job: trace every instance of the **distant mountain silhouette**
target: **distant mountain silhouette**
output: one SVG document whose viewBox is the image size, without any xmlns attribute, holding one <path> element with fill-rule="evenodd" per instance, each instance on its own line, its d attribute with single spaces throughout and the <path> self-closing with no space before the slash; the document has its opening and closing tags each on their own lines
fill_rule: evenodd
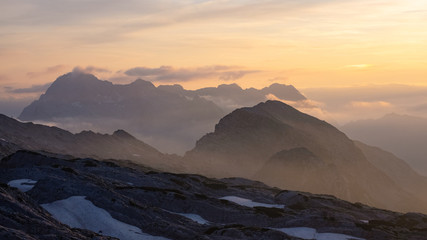
<svg viewBox="0 0 427 240">
<path fill-rule="evenodd" d="M 143 142 L 135 138 L 128 133 L 122 130 L 115 131 L 112 135 L 95 133 L 91 131 L 84 131 L 77 134 L 73 134 L 69 132 L 56 127 L 50 127 L 42 125 L 30 123 L 23 123 L 0 114 L 0 158 L 13 153 L 20 149 L 46 152 L 75 157 L 90 157 L 100 159 L 116 159 L 131 160 L 137 163 L 148 165 L 166 170 L 179 169 L 178 165 L 175 162 L 176 158 L 172 156 L 164 155 L 154 148 Z"/>
<path fill-rule="evenodd" d="M 281 102 L 275 101 L 268 101 L 249 108 L 241 108 L 222 118 L 216 126 L 215 131 L 204 136 L 197 143 L 195 148 L 187 153 L 185 157 L 188 162 L 195 163 L 194 167 L 203 174 L 220 177 L 233 176 L 240 176 L 260 180 L 268 184 L 282 188 L 334 195 L 347 200 L 362 202 L 389 209 L 402 210 L 426 209 L 427 205 L 425 198 L 421 200 L 420 194 L 410 193 L 402 185 L 395 183 L 401 180 L 390 173 L 383 172 L 380 167 L 369 162 L 363 152 L 344 134 L 331 125 L 299 111 Z"/>
<path fill-rule="evenodd" d="M 275 83 L 260 90 L 253 88 L 243 89 L 236 84 L 224 84 L 214 87 L 203 88 L 196 90 L 185 90 L 181 85 L 161 85 L 157 88 L 164 90 L 182 94 L 189 97 L 193 97 L 198 96 L 212 101 L 227 112 L 231 112 L 231 111 L 241 107 L 252 106 L 260 102 L 267 100 L 265 96 L 272 94 L 280 99 L 293 101 L 306 100 L 306 98 L 295 88 L 291 85 L 286 85 Z"/>
<path fill-rule="evenodd" d="M 215 124 L 222 116 L 238 107 L 247 106 L 266 100 L 266 95 L 271 94 L 286 100 L 293 100 L 306 99 L 294 87 L 285 85 L 275 84 L 261 90 L 251 89 L 244 90 L 235 84 L 227 85 L 221 85 L 216 88 L 206 88 L 193 91 L 185 90 L 181 85 L 164 85 L 156 87 L 150 82 L 139 79 L 129 84 L 123 85 L 116 85 L 106 81 L 101 81 L 92 75 L 79 72 L 72 72 L 58 78 L 43 95 L 24 109 L 18 119 L 25 121 L 42 121 L 51 123 L 74 132 L 78 132 L 88 129 L 99 132 L 111 132 L 117 129 L 123 129 L 161 150 L 170 153 L 181 153 L 193 147 L 196 140 L 208 132 L 212 131 Z"/>
<path fill-rule="evenodd" d="M 377 146 L 385 150 L 393 153 L 408 163 L 418 172 L 427 177 L 427 150 L 426 146 L 427 140 L 427 119 L 405 115 L 393 114 L 388 114 L 383 117 L 378 119 L 365 120 L 361 120 L 349 123 L 341 127 L 340 129 L 352 138 L 374 146 Z"/>
</svg>

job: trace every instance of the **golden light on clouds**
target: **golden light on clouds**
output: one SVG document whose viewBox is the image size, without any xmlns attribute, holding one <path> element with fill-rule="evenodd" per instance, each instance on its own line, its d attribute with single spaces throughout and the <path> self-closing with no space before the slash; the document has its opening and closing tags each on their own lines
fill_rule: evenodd
<svg viewBox="0 0 427 240">
<path fill-rule="evenodd" d="M 358 69 L 364 69 L 372 67 L 372 65 L 368 64 L 356 64 L 352 65 L 346 65 L 345 68 Z"/>
<path fill-rule="evenodd" d="M 407 83 L 414 85 L 426 85 L 427 33 L 427 5 L 425 1 L 386 0 L 352 0 L 336 1 L 332 0 L 278 1 L 233 1 L 229 0 L 215 1 L 115 1 L 111 0 L 79 1 L 66 0 L 55 2 L 44 0 L 28 1 L 4 1 L 0 13 L 0 60 L 1 86 L 19 86 L 47 83 L 77 66 L 85 67 L 91 66 L 110 70 L 98 74 L 105 79 L 125 79 L 123 73 L 135 67 L 158 68 L 162 66 L 170 66 L 177 69 L 194 69 L 213 65 L 238 66 L 248 73 L 234 81 L 245 87 L 262 87 L 270 84 L 269 79 L 282 79 L 281 83 L 293 84 L 297 87 L 336 86 L 348 86 L 372 84 Z M 199 79 L 168 81 L 181 84 L 189 88 L 215 85 L 228 82 L 216 75 L 210 75 Z"/>
</svg>

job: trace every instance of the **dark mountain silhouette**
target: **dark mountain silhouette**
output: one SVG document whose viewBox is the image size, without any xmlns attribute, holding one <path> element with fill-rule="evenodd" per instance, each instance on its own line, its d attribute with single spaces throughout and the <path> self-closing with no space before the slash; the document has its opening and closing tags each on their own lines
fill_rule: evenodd
<svg viewBox="0 0 427 240">
<path fill-rule="evenodd" d="M 260 102 L 265 101 L 268 95 L 273 95 L 278 98 L 285 100 L 297 101 L 306 99 L 300 92 L 291 85 L 287 85 L 275 83 L 260 90 L 253 88 L 243 89 L 236 84 L 223 84 L 216 87 L 211 87 L 194 90 L 185 90 L 181 85 L 161 85 L 157 88 L 164 90 L 184 95 L 188 97 L 194 97 L 198 96 L 212 101 L 227 112 L 243 107 L 252 106 Z"/>
<path fill-rule="evenodd" d="M 427 232 L 426 215 L 414 213 L 404 214 L 377 209 L 358 203 L 350 203 L 331 196 L 289 191 L 269 187 L 259 182 L 238 178 L 214 179 L 192 174 L 174 174 L 162 172 L 115 160 L 104 162 L 86 158 L 67 160 L 27 151 L 20 151 L 1 160 L 0 167 L 0 239 L 109 239 L 98 234 L 119 237 L 123 239 L 206 239 L 225 240 L 238 239 L 253 240 L 282 239 L 286 240 L 309 239 L 359 239 L 396 240 L 400 239 L 417 240 L 425 239 Z M 299 149 L 288 153 L 282 152 L 279 157 L 296 156 L 302 155 L 312 157 L 305 149 Z M 23 181 L 26 185 L 16 185 Z"/>
<path fill-rule="evenodd" d="M 241 176 L 263 181 L 268 184 L 287 189 L 295 189 L 317 193 L 331 194 L 350 201 L 367 203 L 379 207 L 404 211 L 409 210 L 426 211 L 427 203 L 423 194 L 411 194 L 402 186 L 396 183 L 399 179 L 387 174 L 367 160 L 363 152 L 344 134 L 331 125 L 299 111 L 281 102 L 275 101 L 268 101 L 249 108 L 241 108 L 222 118 L 216 126 L 215 131 L 204 136 L 197 143 L 195 148 L 187 153 L 185 157 L 188 161 L 194 164 L 194 168 L 201 173 L 211 176 Z"/>
<path fill-rule="evenodd" d="M 427 176 L 427 150 L 426 146 L 427 138 L 427 119 L 405 115 L 389 114 L 381 118 L 368 120 L 361 120 L 349 123 L 339 128 L 353 139 L 359 140 L 370 145 L 377 146 L 387 151 L 391 152 L 411 165 L 417 172 Z"/>
<path fill-rule="evenodd" d="M 181 85 L 162 86 L 156 87 L 150 82 L 139 79 L 127 85 L 115 85 L 107 81 L 101 81 L 92 75 L 74 71 L 59 77 L 40 98 L 25 108 L 18 118 L 24 121 L 42 121 L 50 123 L 73 132 L 78 132 L 89 129 L 98 132 L 110 133 L 118 129 L 123 129 L 162 151 L 170 153 L 183 153 L 193 147 L 196 140 L 208 132 L 212 131 L 216 122 L 224 115 L 237 107 L 250 106 L 261 101 L 265 101 L 268 94 L 274 94 L 284 99 L 291 100 L 306 99 L 294 87 L 285 85 L 275 84 L 261 90 L 251 89 L 243 90 L 237 85 L 221 85 L 217 88 L 206 88 L 193 91 L 183 89 Z"/>
<path fill-rule="evenodd" d="M 0 114 L 0 157 L 8 155 L 13 153 L 20 149 L 39 151 L 43 151 L 77 157 L 90 157 L 100 159 L 122 159 L 131 160 L 135 162 L 145 164 L 162 169 L 179 169 L 177 163 L 175 163 L 176 157 L 162 154 L 158 150 L 139 140 L 122 130 L 115 131 L 112 135 L 95 133 L 91 131 L 84 131 L 77 134 L 73 134 L 69 132 L 56 127 L 50 127 L 42 125 L 30 123 L 23 123 Z"/>
<path fill-rule="evenodd" d="M 191 146 L 194 141 L 209 129 L 214 122 L 225 113 L 213 103 L 202 98 L 189 99 L 184 96 L 160 90 L 151 83 L 140 79 L 130 84 L 124 85 L 115 85 L 110 82 L 98 80 L 95 76 L 77 72 L 72 72 L 59 77 L 41 97 L 24 109 L 18 119 L 26 121 L 32 121 L 36 120 L 50 122 L 72 131 L 77 132 L 87 129 L 99 132 L 111 132 L 117 129 L 123 129 L 159 148 L 170 152 L 181 151 Z"/>
</svg>

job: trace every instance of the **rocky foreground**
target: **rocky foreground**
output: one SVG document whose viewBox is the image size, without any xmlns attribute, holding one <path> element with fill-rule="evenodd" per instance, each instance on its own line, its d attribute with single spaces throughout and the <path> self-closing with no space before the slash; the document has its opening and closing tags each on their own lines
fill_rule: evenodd
<svg viewBox="0 0 427 240">
<path fill-rule="evenodd" d="M 20 151 L 3 159 L 0 164 L 0 239 L 106 239 L 110 236 L 125 239 L 319 239 L 337 240 L 346 239 L 427 239 L 427 216 L 415 213 L 404 214 L 372 208 L 365 205 L 343 201 L 331 196 L 289 191 L 269 187 L 261 183 L 240 178 L 212 179 L 197 175 L 164 173 L 123 161 L 99 161 L 91 159 L 74 159 L 68 160 L 27 151 Z"/>
</svg>

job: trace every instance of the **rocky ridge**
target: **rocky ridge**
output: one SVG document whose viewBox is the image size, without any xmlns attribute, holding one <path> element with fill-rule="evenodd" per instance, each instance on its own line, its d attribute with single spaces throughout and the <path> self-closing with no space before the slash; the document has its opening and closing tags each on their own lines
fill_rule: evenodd
<svg viewBox="0 0 427 240">
<path fill-rule="evenodd" d="M 342 239 L 373 239 L 380 240 L 407 239 L 411 240 L 424 239 L 427 233 L 427 216 L 420 214 L 402 214 L 369 207 L 358 203 L 354 204 L 340 200 L 331 196 L 289 191 L 269 187 L 259 182 L 237 178 L 213 179 L 191 174 L 175 174 L 157 171 L 127 162 L 119 161 L 105 162 L 87 158 L 66 160 L 26 151 L 20 151 L 3 159 L 0 164 L 1 202 L 8 202 L 6 206 L 23 204 L 23 208 L 15 208 L 12 216 L 2 203 L 0 218 L 9 220 L 1 222 L 1 236 L 10 236 L 15 233 L 20 234 L 14 239 L 50 239 L 39 231 L 62 235 L 68 234 L 70 240 L 76 235 L 86 240 L 88 236 L 99 236 L 86 230 L 71 229 L 53 220 L 49 213 L 37 205 L 44 205 L 81 196 L 98 208 L 103 209 L 118 221 L 137 227 L 145 234 L 156 239 L 302 239 L 303 234 L 314 234 L 313 236 L 333 236 Z M 12 180 L 30 179 L 34 181 L 31 189 L 23 193 L 6 185 Z M 18 220 L 30 210 L 33 220 L 29 221 Z M 35 220 L 44 224 L 32 225 Z"/>
<path fill-rule="evenodd" d="M 23 123 L 16 120 L 0 114 L 0 156 L 5 156 L 13 153 L 20 149 L 53 153 L 78 157 L 89 157 L 99 159 L 123 159 L 145 164 L 159 169 L 172 171 L 173 170 L 177 171 L 180 169 L 179 159 L 175 156 L 163 154 L 154 148 L 139 140 L 123 130 L 118 130 L 111 134 L 101 134 L 90 131 L 85 131 L 75 134 L 56 127 L 49 127 L 44 125 L 29 123 Z"/>
</svg>

